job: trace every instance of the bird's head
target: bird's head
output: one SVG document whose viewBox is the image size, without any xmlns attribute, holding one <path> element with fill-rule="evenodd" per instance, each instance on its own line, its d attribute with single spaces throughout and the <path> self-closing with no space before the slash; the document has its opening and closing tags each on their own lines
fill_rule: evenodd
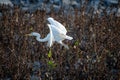
<svg viewBox="0 0 120 80">
<path fill-rule="evenodd" d="M 36 32 L 32 32 L 29 34 L 24 35 L 26 36 L 40 36 L 40 34 Z"/>
</svg>

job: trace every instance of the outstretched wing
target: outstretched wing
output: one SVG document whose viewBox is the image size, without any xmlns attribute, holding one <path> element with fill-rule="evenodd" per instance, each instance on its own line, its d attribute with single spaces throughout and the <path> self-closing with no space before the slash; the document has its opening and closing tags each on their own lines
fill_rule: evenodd
<svg viewBox="0 0 120 80">
<path fill-rule="evenodd" d="M 62 34 L 63 32 L 64 36 L 67 32 L 66 28 L 60 23 L 52 18 L 50 17 L 46 20 L 48 20 L 50 24 L 55 26 L 55 27 L 59 28 L 59 31 L 60 29 Z"/>
<path fill-rule="evenodd" d="M 62 40 L 66 39 L 70 40 L 74 39 L 72 37 L 68 36 L 65 34 L 63 34 L 61 30 L 57 27 L 53 25 L 50 25 L 51 27 L 52 32 L 55 40 Z"/>
<path fill-rule="evenodd" d="M 50 36 L 48 41 L 47 46 L 51 47 L 53 44 L 54 39 L 53 32 L 51 28 L 51 25 L 49 24 L 47 24 L 49 28 L 50 31 L 49 36 Z"/>
<path fill-rule="evenodd" d="M 51 24 L 51 26 L 50 24 L 53 35 L 58 34 L 63 34 L 63 31 L 57 27 Z"/>
<path fill-rule="evenodd" d="M 51 26 L 51 28 L 54 38 L 54 40 L 58 42 L 59 41 L 61 41 L 65 39 L 66 38 L 66 34 L 65 36 L 62 31 L 57 27 L 53 25 L 49 25 Z"/>
</svg>

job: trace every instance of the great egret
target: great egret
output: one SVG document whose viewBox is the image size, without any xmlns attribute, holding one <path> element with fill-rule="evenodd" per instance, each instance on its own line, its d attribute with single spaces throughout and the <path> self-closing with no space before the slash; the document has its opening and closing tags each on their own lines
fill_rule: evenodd
<svg viewBox="0 0 120 80">
<path fill-rule="evenodd" d="M 52 46 L 54 39 L 51 28 L 52 27 L 48 26 L 50 30 L 50 31 L 49 35 L 48 33 L 46 37 L 42 39 L 40 37 L 42 36 L 40 34 L 36 32 L 32 32 L 29 34 L 26 35 L 30 36 L 35 36 L 37 41 L 41 42 L 45 42 L 48 41 L 47 46 L 50 47 Z"/>
<path fill-rule="evenodd" d="M 67 35 L 66 36 L 67 31 L 63 25 L 52 18 L 51 17 L 46 20 L 48 20 L 50 24 L 47 24 L 49 28 L 50 32 L 51 33 L 48 33 L 46 37 L 42 39 L 40 39 L 40 34 L 36 32 L 33 32 L 28 35 L 31 36 L 36 36 L 36 40 L 40 42 L 44 42 L 48 41 L 47 46 L 51 47 L 55 41 L 57 42 L 66 48 L 69 49 L 69 48 L 66 44 L 65 45 L 62 41 L 66 39 L 70 40 L 74 39 L 73 38 Z"/>
</svg>

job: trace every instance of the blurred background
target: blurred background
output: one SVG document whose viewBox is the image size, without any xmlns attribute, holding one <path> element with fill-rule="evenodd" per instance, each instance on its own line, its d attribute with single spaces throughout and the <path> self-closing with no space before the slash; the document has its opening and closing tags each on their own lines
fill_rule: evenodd
<svg viewBox="0 0 120 80">
<path fill-rule="evenodd" d="M 0 0 L 0 80 L 120 80 L 120 0 Z M 32 32 L 37 32 L 41 34 L 41 38 L 44 38 L 49 33 L 49 29 L 47 25 L 47 21 L 45 20 L 49 17 L 52 17 L 64 25 L 68 32 L 68 35 L 73 37 L 72 41 L 64 40 L 63 42 L 68 45 L 70 49 L 68 50 L 56 43 L 51 47 L 51 49 L 46 46 L 46 43 L 43 43 L 36 41 L 35 37 L 30 37 L 25 35 Z"/>
<path fill-rule="evenodd" d="M 86 10 L 86 13 L 88 13 L 91 7 L 94 8 L 95 13 L 94 11 L 95 14 L 97 10 L 101 12 L 102 12 L 103 9 L 107 8 L 108 15 L 111 9 L 111 5 L 112 6 L 114 7 L 112 11 L 115 12 L 117 12 L 117 10 L 120 14 L 120 10 L 117 8 L 119 8 L 119 4 L 120 4 L 119 0 L 0 0 L 0 3 L 3 4 L 9 4 L 11 6 L 15 5 L 20 6 L 21 9 L 24 10 L 28 10 L 30 12 L 34 12 L 36 10 L 46 10 L 47 13 L 50 13 L 51 12 L 51 8 L 50 10 L 51 6 L 55 13 L 60 12 L 58 11 L 62 8 L 64 8 L 64 12 L 67 13 L 68 10 L 72 10 L 76 9 L 80 10 L 80 8 L 84 6 L 85 4 L 87 8 Z"/>
</svg>

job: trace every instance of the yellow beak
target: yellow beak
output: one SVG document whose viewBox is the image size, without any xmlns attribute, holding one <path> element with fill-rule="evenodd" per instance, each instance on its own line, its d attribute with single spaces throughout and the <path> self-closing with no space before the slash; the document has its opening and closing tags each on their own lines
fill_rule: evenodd
<svg viewBox="0 0 120 80">
<path fill-rule="evenodd" d="M 25 34 L 25 36 L 33 36 L 30 34 Z"/>
</svg>

